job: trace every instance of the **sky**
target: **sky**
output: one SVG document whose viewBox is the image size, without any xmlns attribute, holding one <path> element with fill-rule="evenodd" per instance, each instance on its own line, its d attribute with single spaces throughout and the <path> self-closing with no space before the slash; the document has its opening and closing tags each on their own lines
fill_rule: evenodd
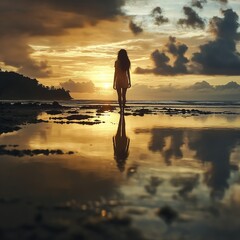
<svg viewBox="0 0 240 240">
<path fill-rule="evenodd" d="M 239 28 L 240 0 L 100 0 L 0 0 L 0 69 L 10 71 L 15 71 L 38 80 L 41 84 L 68 89 L 73 97 L 77 99 L 116 99 L 116 92 L 112 89 L 114 66 L 118 51 L 122 48 L 127 50 L 131 63 L 131 77 L 132 85 L 127 94 L 127 99 L 160 100 L 240 100 L 240 32 Z"/>
</svg>

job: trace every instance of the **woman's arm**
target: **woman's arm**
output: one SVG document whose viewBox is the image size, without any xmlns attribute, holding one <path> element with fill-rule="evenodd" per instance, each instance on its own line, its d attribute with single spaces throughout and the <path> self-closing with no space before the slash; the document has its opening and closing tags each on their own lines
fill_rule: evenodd
<svg viewBox="0 0 240 240">
<path fill-rule="evenodd" d="M 117 90 L 116 89 L 116 71 L 115 69 L 114 76 L 113 85 L 113 89 Z"/>
<path fill-rule="evenodd" d="M 116 89 L 116 62 L 115 60 L 114 68 L 115 69 L 114 72 L 113 87 L 113 89 L 117 90 Z"/>
<path fill-rule="evenodd" d="M 127 73 L 128 77 L 128 86 L 130 89 L 131 85 L 131 81 L 130 72 L 128 69 Z"/>
</svg>

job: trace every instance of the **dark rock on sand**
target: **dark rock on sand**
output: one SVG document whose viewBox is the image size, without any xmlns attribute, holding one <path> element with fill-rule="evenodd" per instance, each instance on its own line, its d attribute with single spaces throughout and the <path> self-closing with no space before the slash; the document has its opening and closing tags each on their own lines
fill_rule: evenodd
<svg viewBox="0 0 240 240">
<path fill-rule="evenodd" d="M 214 114 L 216 112 L 207 111 L 203 111 L 196 109 L 190 109 L 192 110 L 187 109 L 183 109 L 169 108 L 166 107 L 162 108 L 162 110 L 164 113 L 171 115 L 180 114 L 186 115 L 184 114 L 195 115 L 199 115 L 203 114 L 206 115 L 210 114 Z"/>
<path fill-rule="evenodd" d="M 41 223 L 43 220 L 43 214 L 39 212 L 35 215 L 34 219 L 36 223 Z"/>
<path fill-rule="evenodd" d="M 0 117 L 0 134 L 19 130 L 23 124 L 36 123 L 43 122 L 43 120 L 37 118 L 40 113 L 44 111 L 50 111 L 50 113 L 56 113 L 56 111 L 59 111 L 68 107 L 66 107 L 61 106 L 58 102 L 54 102 L 51 104 L 47 103 L 43 103 L 41 104 L 36 102 L 32 103 L 25 103 L 17 102 L 15 103 L 0 103 L 0 108 L 1 112 Z"/>
<path fill-rule="evenodd" d="M 109 111 L 111 112 L 115 110 L 116 108 L 116 107 L 109 105 L 103 105 L 99 107 L 98 106 L 97 113 L 101 113 Z"/>
<path fill-rule="evenodd" d="M 58 155 L 69 154 L 73 154 L 73 152 L 71 151 L 65 153 L 61 150 L 59 149 L 55 150 L 43 149 L 36 149 L 32 150 L 28 149 L 23 150 L 15 149 L 6 149 L 6 146 L 2 145 L 0 147 L 0 155 L 8 155 L 18 157 L 28 156 L 43 155 L 47 156 L 50 155 Z"/>
<path fill-rule="evenodd" d="M 52 104 L 53 107 L 56 108 L 61 108 L 62 106 L 56 101 L 55 100 Z"/>
<path fill-rule="evenodd" d="M 109 111 L 111 111 L 111 112 L 115 110 L 116 108 L 116 107 L 109 105 L 87 105 L 83 106 L 79 109 L 93 110 L 97 110 L 97 113 L 101 113 Z"/>
<path fill-rule="evenodd" d="M 120 240 L 124 239 L 129 240 L 142 240 L 144 239 L 142 235 L 136 230 L 130 226 L 131 222 L 130 218 L 124 217 L 112 217 L 114 218 L 106 219 L 100 219 L 88 220 L 84 225 L 85 239 L 97 239 L 101 240 L 108 239 Z M 91 237 L 93 238 L 88 238 Z"/>
<path fill-rule="evenodd" d="M 58 120 L 71 120 L 69 121 L 74 120 L 85 120 L 91 118 L 93 118 L 93 116 L 87 115 L 83 115 L 79 114 L 77 115 L 71 115 L 64 117 L 52 117 L 49 119 Z M 68 122 L 71 123 L 73 122 Z M 75 123 L 74 121 L 73 123 Z"/>
<path fill-rule="evenodd" d="M 143 109 L 138 109 L 133 112 L 133 115 L 136 116 L 144 116 L 146 114 L 153 114 L 153 111 L 152 111 L 148 109 L 142 108 Z"/>
<path fill-rule="evenodd" d="M 59 110 L 49 110 L 45 112 L 50 115 L 55 115 L 60 114 L 63 112 Z"/>
<path fill-rule="evenodd" d="M 67 120 L 83 120 L 88 119 L 93 117 L 89 115 L 82 115 L 78 114 L 80 115 L 71 115 L 66 117 Z"/>
<path fill-rule="evenodd" d="M 178 218 L 178 214 L 175 210 L 168 206 L 163 206 L 165 207 L 160 208 L 158 212 L 157 211 L 158 216 L 162 218 L 166 223 L 170 225 L 174 221 Z"/>
<path fill-rule="evenodd" d="M 70 110 L 66 112 L 69 114 L 77 114 L 79 112 L 76 110 Z"/>
</svg>

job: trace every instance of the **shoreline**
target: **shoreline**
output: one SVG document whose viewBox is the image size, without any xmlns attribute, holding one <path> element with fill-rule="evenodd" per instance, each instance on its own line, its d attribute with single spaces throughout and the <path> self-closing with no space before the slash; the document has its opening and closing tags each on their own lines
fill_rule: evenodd
<svg viewBox="0 0 240 240">
<path fill-rule="evenodd" d="M 47 120 L 37 119 L 37 117 L 40 113 L 44 112 L 50 115 L 52 115 L 51 120 L 56 120 L 55 123 L 66 123 L 68 124 L 72 123 L 76 123 L 75 120 L 88 120 L 86 121 L 79 121 L 80 124 L 100 124 L 101 122 L 96 119 L 93 122 L 88 119 L 99 116 L 104 113 L 109 112 L 118 112 L 118 104 L 116 103 L 112 105 L 108 104 L 80 104 L 78 103 L 71 106 L 68 102 L 64 105 L 56 101 L 50 102 L 46 101 L 42 102 L 29 101 L 31 102 L 0 102 L 0 108 L 1 112 L 0 121 L 0 134 L 18 130 L 22 128 L 19 126 L 23 124 L 34 123 L 47 122 Z M 127 104 L 124 115 L 127 116 L 140 116 L 142 117 L 147 114 L 151 115 L 156 114 L 179 115 L 187 117 L 193 116 L 208 115 L 239 115 L 240 113 L 232 111 L 228 111 L 224 109 L 223 111 L 216 110 L 214 109 L 216 106 L 210 110 L 201 110 L 205 108 L 203 107 L 199 109 L 189 106 L 185 108 L 181 108 L 182 106 L 175 107 L 175 108 L 163 106 L 150 105 L 140 106 L 140 104 L 131 105 Z M 90 115 L 82 115 L 81 111 L 91 110 L 96 112 L 90 112 Z M 64 113 L 68 113 L 68 116 L 59 116 Z M 53 115 L 60 115 L 56 117 Z"/>
</svg>

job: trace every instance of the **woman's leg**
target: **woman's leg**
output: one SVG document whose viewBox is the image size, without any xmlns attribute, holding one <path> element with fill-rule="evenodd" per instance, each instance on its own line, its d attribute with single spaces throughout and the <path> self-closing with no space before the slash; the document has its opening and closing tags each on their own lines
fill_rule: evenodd
<svg viewBox="0 0 240 240">
<path fill-rule="evenodd" d="M 122 96 L 121 92 L 121 88 L 117 88 L 118 100 L 120 110 L 121 112 L 122 102 L 122 97 L 121 94 Z"/>
<path fill-rule="evenodd" d="M 122 96 L 123 102 L 122 100 L 123 105 L 123 109 L 124 111 L 126 100 L 126 96 L 127 88 L 122 88 Z"/>
</svg>

